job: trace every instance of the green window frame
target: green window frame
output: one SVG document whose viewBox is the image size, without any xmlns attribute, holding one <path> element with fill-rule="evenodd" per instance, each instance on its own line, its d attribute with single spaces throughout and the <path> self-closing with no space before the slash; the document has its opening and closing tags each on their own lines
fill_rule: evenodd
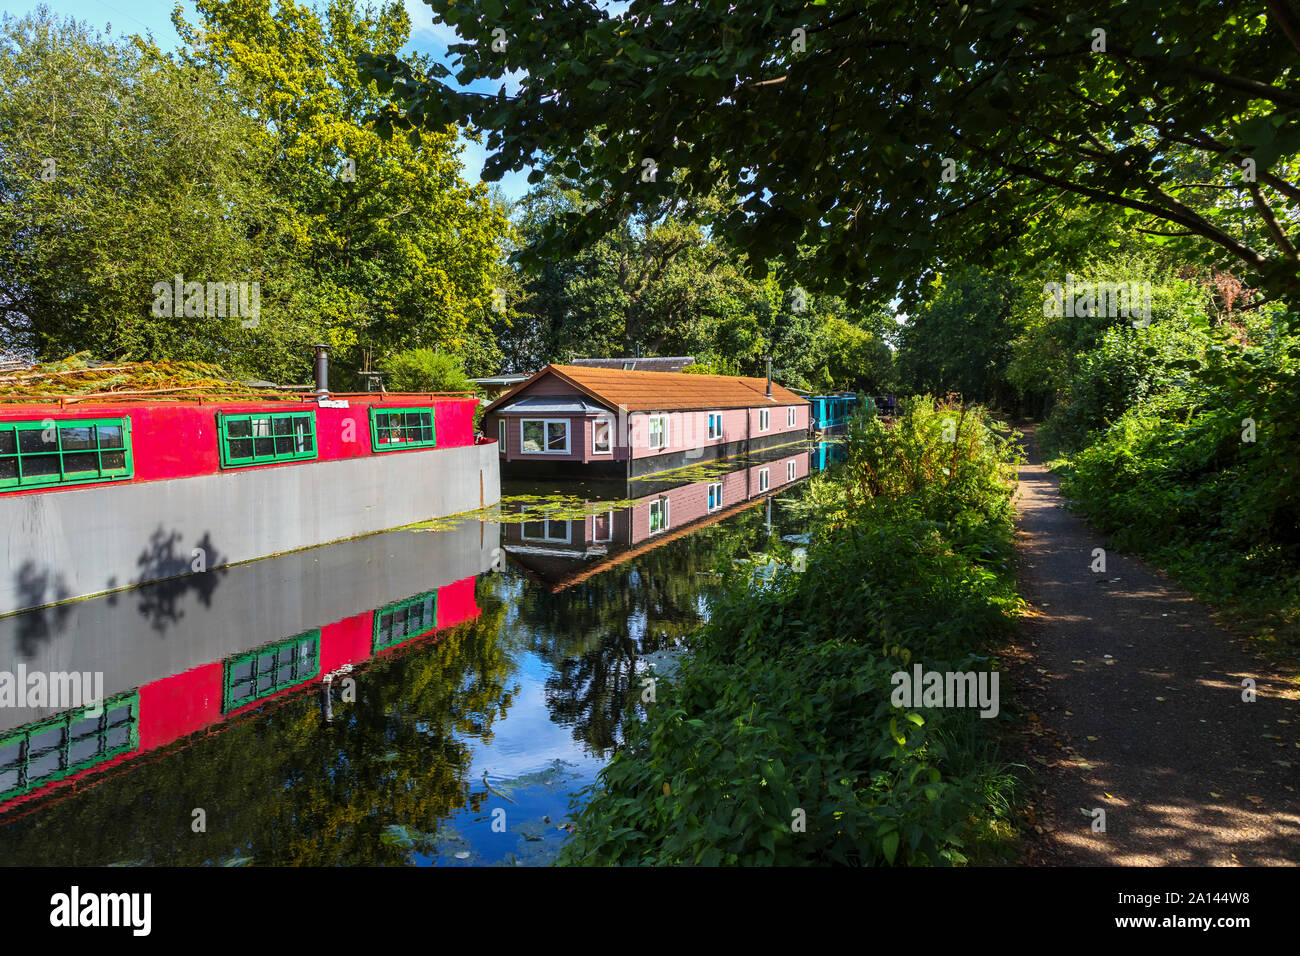
<svg viewBox="0 0 1300 956">
<path fill-rule="evenodd" d="M 73 485 L 133 478 L 130 417 L 111 418 L 58 419 L 0 422 L 0 489 Z"/>
<path fill-rule="evenodd" d="M 137 749 L 139 742 L 139 694 L 133 691 L 109 698 L 102 702 L 102 713 L 88 717 L 89 707 L 77 708 L 0 735 L 0 802 Z"/>
<path fill-rule="evenodd" d="M 306 682 L 317 676 L 320 670 L 320 629 L 313 629 L 292 637 L 225 659 L 223 669 L 223 687 L 222 710 L 226 713 Z"/>
<path fill-rule="evenodd" d="M 372 405 L 369 410 L 372 444 L 372 449 L 376 452 L 392 451 L 436 447 L 435 416 L 433 407 L 376 408 Z"/>
<path fill-rule="evenodd" d="M 436 628 L 437 614 L 437 591 L 428 591 L 375 610 L 373 616 L 372 652 L 376 653 L 430 631 Z"/>
<path fill-rule="evenodd" d="M 218 413 L 218 430 L 221 465 L 225 467 L 237 467 L 316 459 L 318 455 L 316 436 L 316 419 L 314 411 L 282 412 Z"/>
</svg>

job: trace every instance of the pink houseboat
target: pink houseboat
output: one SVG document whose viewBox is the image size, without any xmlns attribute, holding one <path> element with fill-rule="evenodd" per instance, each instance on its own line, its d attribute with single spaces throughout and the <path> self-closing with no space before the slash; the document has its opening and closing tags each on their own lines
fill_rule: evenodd
<svg viewBox="0 0 1300 956">
<path fill-rule="evenodd" d="M 583 366 L 550 365 L 488 405 L 484 415 L 484 433 L 497 438 L 502 474 L 508 477 L 572 477 L 637 478 L 716 458 L 723 458 L 802 441 L 809 434 L 809 403 L 784 387 L 761 378 L 637 371 Z"/>
</svg>

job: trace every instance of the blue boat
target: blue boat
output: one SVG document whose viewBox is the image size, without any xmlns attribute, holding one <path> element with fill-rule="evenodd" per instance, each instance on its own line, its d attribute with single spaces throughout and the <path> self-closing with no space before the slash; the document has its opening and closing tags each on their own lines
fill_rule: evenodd
<svg viewBox="0 0 1300 956">
<path fill-rule="evenodd" d="M 812 408 L 813 427 L 815 431 L 829 431 L 842 428 L 846 425 L 850 416 L 856 411 L 860 403 L 859 396 L 849 391 L 829 394 L 813 396 L 809 398 Z"/>
</svg>

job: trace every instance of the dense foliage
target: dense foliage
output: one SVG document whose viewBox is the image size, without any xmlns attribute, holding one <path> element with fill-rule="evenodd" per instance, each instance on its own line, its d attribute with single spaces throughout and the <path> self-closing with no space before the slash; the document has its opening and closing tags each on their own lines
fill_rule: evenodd
<svg viewBox="0 0 1300 956">
<path fill-rule="evenodd" d="M 1101 2 L 899 4 L 890 0 L 845 5 L 788 0 L 707 0 L 687 5 L 635 0 L 613 17 L 594 0 L 515 3 L 426 0 L 437 16 L 465 40 L 451 46 L 457 73 L 382 54 L 365 59 L 368 72 L 401 103 L 385 120 L 394 129 L 433 128 L 464 120 L 488 131 L 488 178 L 538 162 L 533 174 L 585 175 L 585 197 L 597 207 L 559 222 L 536 252 L 543 257 L 592 239 L 628 210 L 713 191 L 721 181 L 740 201 L 710 217 L 713 232 L 745 252 L 757 266 L 805 241 L 819 248 L 806 273 L 829 286 L 875 284 L 887 299 L 899 286 L 909 307 L 935 273 L 956 264 L 992 265 L 1037 222 L 1056 227 L 1069 212 L 1097 206 L 1184 241 L 1189 257 L 1228 257 L 1261 285 L 1294 297 L 1298 291 L 1295 247 L 1285 230 L 1300 208 L 1300 75 L 1295 71 L 1300 18 L 1288 3 L 1128 0 Z M 464 86 L 513 74 L 523 76 L 515 95 L 481 93 Z"/>
<path fill-rule="evenodd" d="M 1021 291 L 1019 285 L 1005 276 L 981 269 L 967 268 L 936 279 L 928 290 L 926 299 L 900 332 L 897 359 L 897 379 L 910 391 L 923 394 L 959 393 L 964 400 L 1008 407 L 1015 400 L 1014 390 L 1008 382 L 1008 367 L 1012 357 L 1012 342 L 1020 331 L 1016 309 Z"/>
<path fill-rule="evenodd" d="M 690 355 L 702 371 L 735 375 L 764 375 L 766 356 L 771 355 L 776 379 L 787 386 L 824 390 L 843 388 L 883 391 L 892 381 L 892 361 L 887 340 L 892 321 L 884 312 L 854 309 L 838 296 L 812 294 L 797 285 L 782 265 L 761 281 L 751 275 L 747 260 L 694 222 L 705 211 L 720 208 L 733 198 L 719 192 L 696 202 L 665 202 L 625 216 L 588 247 L 570 257 L 550 259 L 515 274 L 503 309 L 493 315 L 493 337 L 501 345 L 506 371 L 532 371 L 549 361 L 564 362 L 579 356 Z M 577 184 L 558 178 L 544 180 L 518 203 L 514 215 L 522 243 L 533 243 L 582 204 Z"/>
<path fill-rule="evenodd" d="M 363 347 L 380 357 L 401 348 L 438 347 L 474 358 L 503 266 L 500 260 L 508 229 L 505 210 L 484 185 L 463 181 L 457 129 L 430 132 L 419 144 L 380 139 L 366 119 L 381 104 L 377 89 L 358 75 L 353 57 L 361 50 L 396 52 L 408 39 L 411 23 L 400 3 L 365 9 L 337 0 L 314 7 L 291 0 L 200 0 L 195 25 L 173 16 L 185 46 L 168 54 L 143 37 L 113 39 L 44 11 L 0 24 L 0 316 L 0 347 L 50 360 L 84 348 L 101 358 L 209 361 L 241 374 L 283 383 L 308 379 L 313 343 L 331 344 L 340 386 L 349 387 Z M 258 287 L 255 322 L 202 310 L 157 314 L 155 284 L 191 283 Z"/>
<path fill-rule="evenodd" d="M 910 404 L 893 431 L 871 418 L 853 426 L 847 464 L 834 478 L 818 479 L 813 498 L 816 530 L 804 573 L 786 569 L 766 588 L 738 578 L 716 605 L 709 623 L 689 641 L 692 651 L 678 678 L 660 680 L 645 716 L 625 727 L 625 746 L 610 763 L 577 819 L 579 830 L 563 856 L 568 863 L 713 864 L 958 864 L 973 858 L 998 858 L 1011 782 L 996 760 L 994 722 L 971 710 L 891 706 L 891 675 L 919 663 L 929 670 L 989 670 L 989 648 L 1008 633 L 1015 604 L 1010 573 L 1009 445 L 984 413 L 922 400 Z"/>
<path fill-rule="evenodd" d="M 456 356 L 427 349 L 406 350 L 385 358 L 379 365 L 385 388 L 390 391 L 409 392 L 448 392 L 471 391 L 472 386 L 465 374 L 463 364 Z"/>
<path fill-rule="evenodd" d="M 1151 328 L 1146 347 L 1126 346 L 1122 352 L 1140 386 L 1126 407 L 1081 438 L 1076 419 L 1067 413 L 1060 434 L 1067 452 L 1062 489 L 1099 528 L 1113 533 L 1115 546 L 1150 555 L 1200 595 L 1252 625 L 1257 633 L 1295 640 L 1300 611 L 1300 391 L 1300 319 L 1268 316 L 1186 336 L 1175 328 Z M 1112 363 L 1122 353 L 1106 340 L 1084 365 Z M 1089 403 L 1106 391 L 1100 376 L 1087 379 Z M 1182 344 L 1182 358 L 1171 359 L 1170 342 Z"/>
<path fill-rule="evenodd" d="M 78 25 L 39 17 L 17 20 L 6 17 L 0 27 L 0 314 L 0 344 L 53 360 L 84 349 L 99 357 L 223 361 L 229 347 L 247 344 L 250 334 L 238 321 L 151 315 L 154 282 L 186 279 L 261 282 L 262 339 L 280 340 L 286 329 L 275 319 L 284 285 L 266 280 L 285 265 L 266 211 L 271 199 L 262 176 L 269 159 L 253 127 L 211 74 L 188 69 L 146 44 L 115 44 Z M 313 335 L 312 323 L 305 321 L 303 335 Z"/>
</svg>

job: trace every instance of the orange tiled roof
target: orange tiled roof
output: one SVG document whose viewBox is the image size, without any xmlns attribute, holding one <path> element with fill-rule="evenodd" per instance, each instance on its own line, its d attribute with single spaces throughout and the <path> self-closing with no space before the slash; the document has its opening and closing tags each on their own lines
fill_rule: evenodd
<svg viewBox="0 0 1300 956">
<path fill-rule="evenodd" d="M 552 364 L 492 403 L 485 411 L 493 411 L 546 374 L 551 374 L 602 403 L 614 407 L 622 406 L 631 411 L 646 411 L 766 407 L 806 403 L 806 399 L 773 382 L 771 399 L 766 394 L 766 379 L 715 375 L 635 371 L 585 366 L 573 366 Z"/>
</svg>

